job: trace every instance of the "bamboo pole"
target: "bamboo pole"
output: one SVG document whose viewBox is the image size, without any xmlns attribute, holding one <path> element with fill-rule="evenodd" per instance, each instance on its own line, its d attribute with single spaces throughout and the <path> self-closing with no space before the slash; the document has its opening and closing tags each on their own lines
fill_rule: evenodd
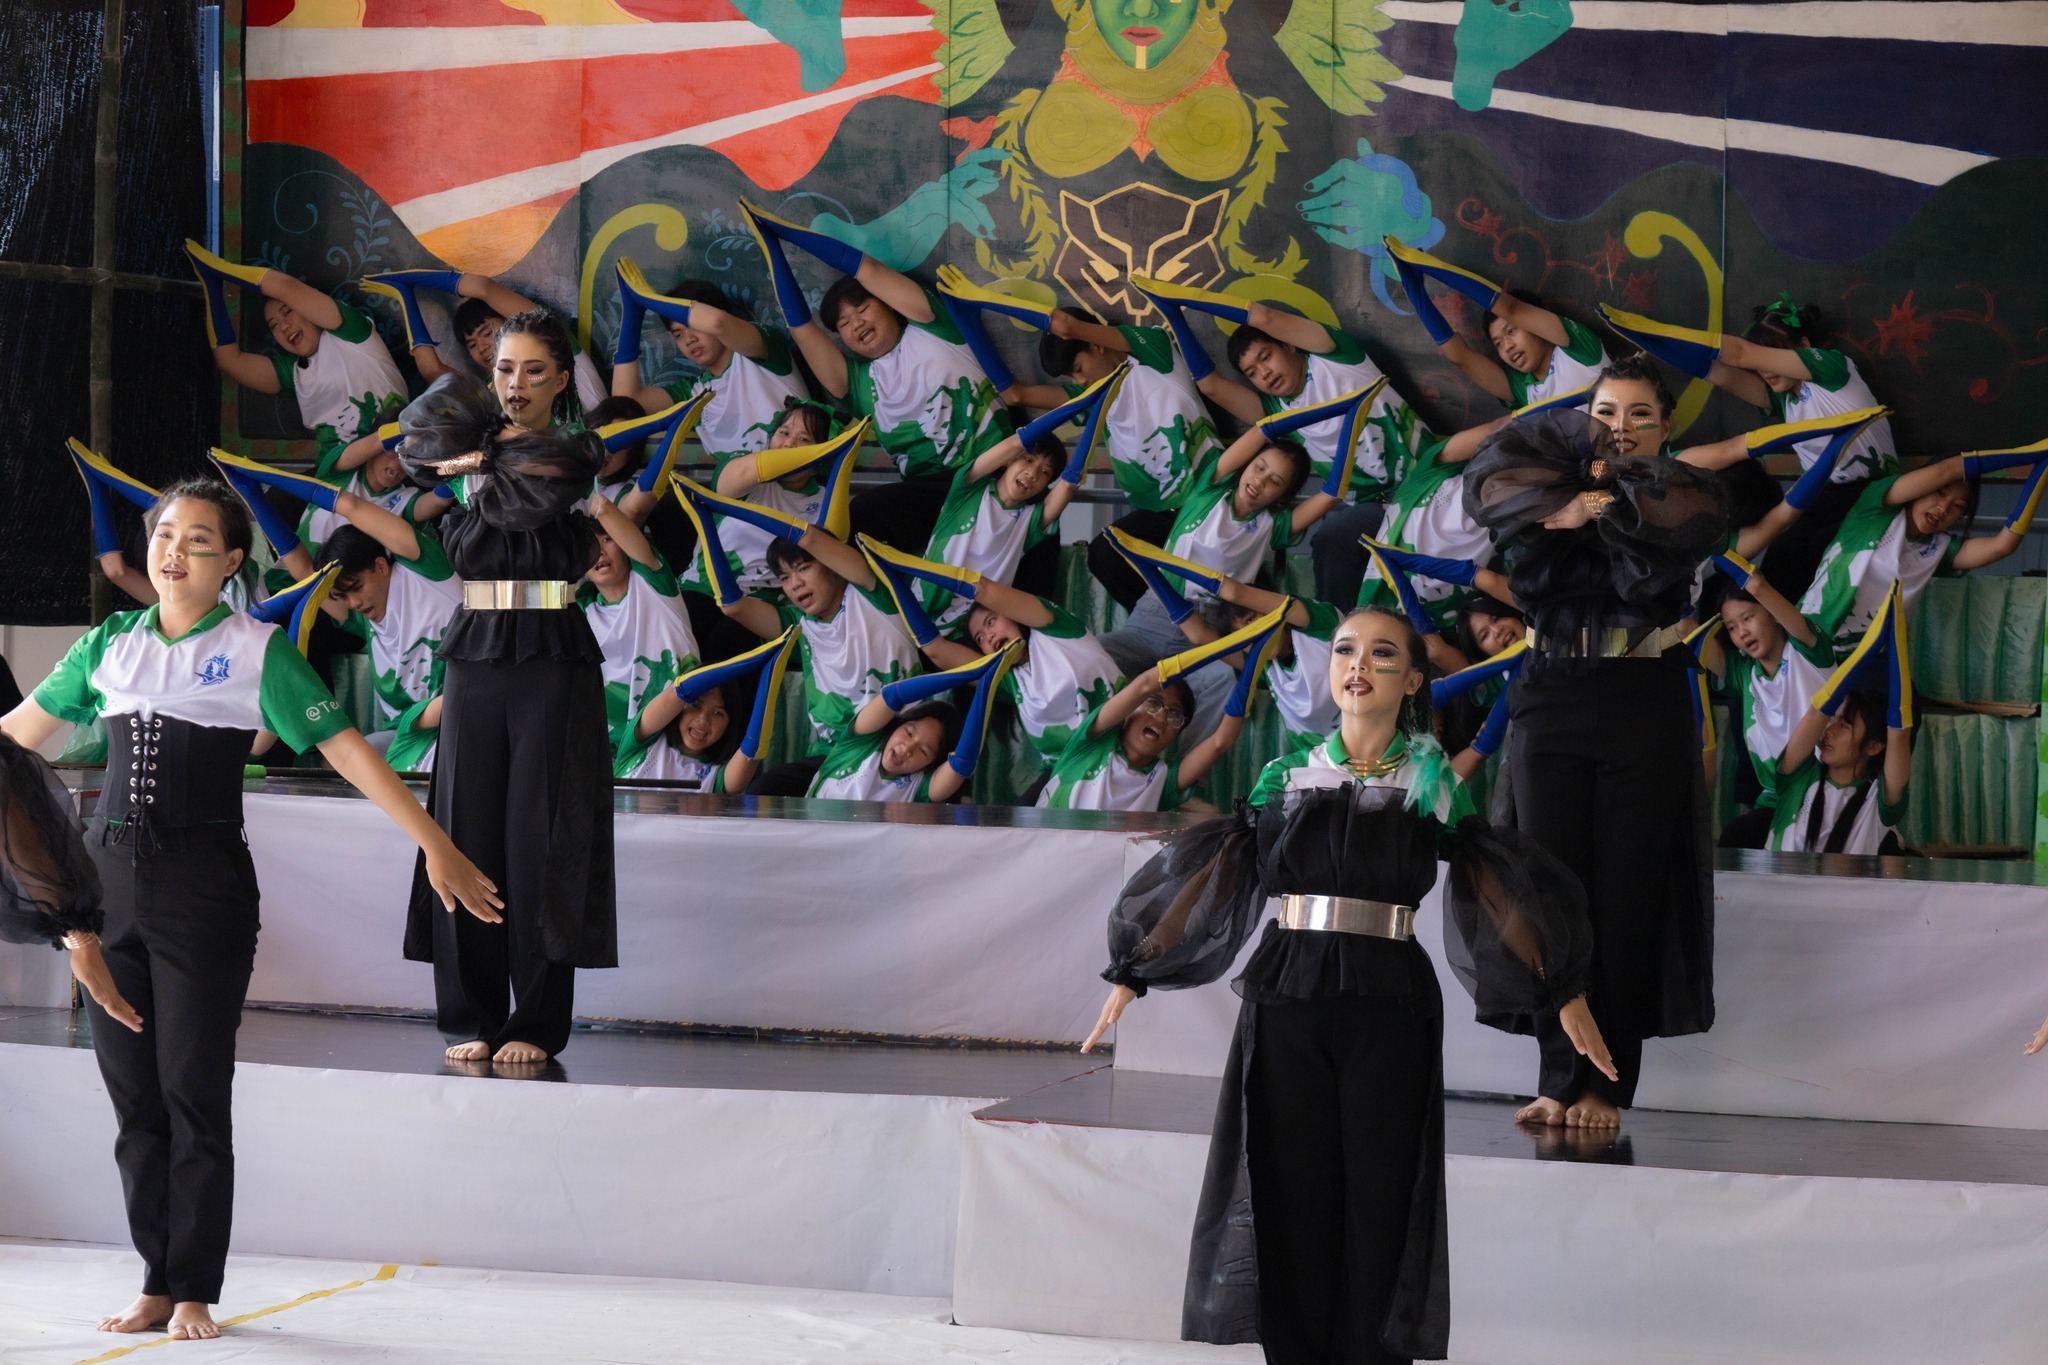
<svg viewBox="0 0 2048 1365">
<path fill-rule="evenodd" d="M 125 0 L 105 0 L 94 162 L 93 260 L 90 313 L 89 394 L 90 447 L 99 452 L 110 452 L 112 445 L 114 375 L 113 348 L 118 172 L 118 135 L 121 104 Z M 93 622 L 103 621 L 113 608 L 112 587 L 96 569 L 92 574 L 91 609 Z"/>
<path fill-rule="evenodd" d="M 173 279 L 115 271 L 104 272 L 97 267 L 81 267 L 0 260 L 0 278 L 92 286 L 96 287 L 104 281 L 117 291 L 175 293 L 203 299 L 204 290 L 195 280 Z"/>
</svg>

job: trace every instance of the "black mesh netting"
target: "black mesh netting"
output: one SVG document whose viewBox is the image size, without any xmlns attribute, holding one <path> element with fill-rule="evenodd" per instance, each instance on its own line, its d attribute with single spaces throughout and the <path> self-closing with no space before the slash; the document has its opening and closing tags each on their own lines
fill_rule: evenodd
<svg viewBox="0 0 2048 1365">
<path fill-rule="evenodd" d="M 69 625 L 88 619 L 90 542 L 84 493 L 63 447 L 67 437 L 89 437 L 90 290 L 83 285 L 0 279 L 0 488 L 0 623 Z M 11 0 L 0 8 L 0 261 L 87 266 L 92 256 L 93 166 L 102 30 L 101 0 Z M 125 272 L 189 279 L 181 242 L 204 234 L 205 202 L 193 6 L 130 3 L 126 8 L 115 268 Z M 159 486 L 180 472 L 194 472 L 218 432 L 218 382 L 207 350 L 199 301 L 185 296 L 120 292 L 114 310 L 114 428 L 105 454 L 140 479 Z"/>
</svg>

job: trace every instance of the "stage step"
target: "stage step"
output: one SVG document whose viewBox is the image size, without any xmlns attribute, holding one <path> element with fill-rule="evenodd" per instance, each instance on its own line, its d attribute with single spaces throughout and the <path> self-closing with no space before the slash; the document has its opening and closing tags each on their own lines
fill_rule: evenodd
<svg viewBox="0 0 2048 1365">
<path fill-rule="evenodd" d="M 1933 1361 L 2039 1365 L 2048 1325 L 2048 1135 L 2036 1131 L 1631 1111 L 1619 1136 L 1591 1139 L 1517 1129 L 1506 1101 L 1454 1098 L 1447 1105 L 1454 1359 L 1496 1365 L 1583 1365 L 1747 1361 L 1920 1365 Z M 953 1310 L 962 1324 L 1167 1340 L 1178 1335 L 1184 1264 L 1218 1088 L 1215 1079 L 1117 1070 L 1081 1076 L 976 1113 L 966 1141 Z"/>
<path fill-rule="evenodd" d="M 1103 1065 L 1070 1052 L 789 1042 L 578 1031 L 566 1054 L 537 1080 L 494 1079 L 485 1063 L 460 1073 L 441 1059 L 442 1041 L 430 1023 L 247 1010 L 239 1038 L 235 1110 L 238 1184 L 234 1250 L 245 1253 L 709 1280 L 938 1297 L 950 1294 L 962 1135 L 972 1110 Z M 0 1009 L 0 1235 L 123 1244 L 127 1233 L 111 1154 L 115 1127 L 81 1014 Z"/>
</svg>

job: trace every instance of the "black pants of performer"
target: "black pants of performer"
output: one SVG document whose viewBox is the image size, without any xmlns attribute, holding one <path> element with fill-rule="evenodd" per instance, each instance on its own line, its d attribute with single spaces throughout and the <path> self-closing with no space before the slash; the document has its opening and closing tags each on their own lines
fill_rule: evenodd
<svg viewBox="0 0 2048 1365">
<path fill-rule="evenodd" d="M 559 784 L 579 777 L 565 771 L 565 743 L 577 709 L 576 689 L 603 686 L 596 666 L 544 658 L 509 666 L 451 659 L 446 668 L 439 759 L 451 781 L 436 789 L 437 818 L 457 846 L 496 884 L 504 904 L 502 923 L 487 923 L 463 911 L 434 913 L 434 973 L 438 1027 L 451 1044 L 482 1039 L 494 1051 L 507 1042 L 527 1042 L 554 1056 L 566 1046 L 572 1024 L 574 968 L 544 956 L 541 920 L 549 878 L 548 853 Z"/>
<path fill-rule="evenodd" d="M 922 556 L 927 549 L 953 480 L 950 473 L 903 479 L 899 482 L 869 488 L 854 495 L 848 508 L 851 533 L 865 534 L 908 554 Z"/>
<path fill-rule="evenodd" d="M 1088 546 L 1088 565 L 1091 574 L 1127 613 L 1147 592 L 1145 582 L 1118 550 L 1106 532 L 1095 537 Z M 1171 511 L 1152 511 L 1138 510 L 1126 514 L 1112 522 L 1114 527 L 1137 539 L 1163 546 L 1171 531 L 1176 515 Z"/>
<path fill-rule="evenodd" d="M 1441 1050 L 1441 1022 L 1369 997 L 1337 997 L 1257 1006 L 1256 1034 L 1246 1081 L 1247 1151 L 1258 1263 L 1261 1340 L 1267 1361 L 1280 1365 L 1378 1365 L 1405 1360 L 1380 1343 L 1408 1235 L 1412 1202 L 1430 1106 L 1439 1103 L 1436 1080 Z"/>
<path fill-rule="evenodd" d="M 107 826 L 96 823 L 87 840 L 105 890 L 106 923 L 101 945 L 115 986 L 144 1019 L 144 1031 L 136 1034 L 88 1002 L 95 1054 L 119 1123 L 115 1151 L 123 1185 L 131 1239 L 145 1264 L 142 1292 L 181 1302 L 218 1303 L 229 1245 L 234 1193 L 231 1104 L 236 1035 L 251 973 L 258 930 L 258 886 L 240 825 L 165 831 L 134 844 L 109 842 Z"/>
<path fill-rule="evenodd" d="M 1726 822 L 1722 827 L 1717 846 L 1724 849 L 1741 849 L 1760 850 L 1766 848 L 1775 816 L 1775 809 L 1760 806 Z"/>
<path fill-rule="evenodd" d="M 1513 692 L 1510 768 L 1518 826 L 1572 870 L 1586 890 L 1595 943 L 1589 1005 L 1621 1075 L 1611 1083 L 1576 1052 L 1553 1015 L 1536 1030 L 1542 1058 L 1538 1094 L 1570 1105 L 1589 1091 L 1622 1108 L 1632 1103 L 1640 1070 L 1641 1039 L 1656 1031 L 1663 991 L 1684 988 L 1663 979 L 1674 915 L 1668 894 L 1674 866 L 1690 863 L 1698 745 L 1682 665 L 1667 659 L 1609 660 L 1579 672 L 1557 665 L 1520 677 Z"/>
</svg>

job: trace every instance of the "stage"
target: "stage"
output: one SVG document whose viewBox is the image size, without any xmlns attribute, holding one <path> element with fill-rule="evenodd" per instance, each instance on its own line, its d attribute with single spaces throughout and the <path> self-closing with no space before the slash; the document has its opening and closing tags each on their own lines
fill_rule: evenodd
<svg viewBox="0 0 2048 1365">
<path fill-rule="evenodd" d="M 252 1009 L 244 1017 L 236 1098 L 238 1255 L 779 1286 L 792 1291 L 892 1296 L 911 1322 L 954 1321 L 967 1328 L 1165 1343 L 1176 1334 L 1182 1264 L 1217 1083 L 1212 1078 L 1131 1071 L 1069 1050 L 700 1036 L 580 1028 L 562 1060 L 527 1080 L 445 1063 L 437 1033 L 422 1021 Z M 2048 1330 L 2048 1135 L 2036 1131 L 1635 1111 L 1611 1142 L 1518 1131 L 1505 1100 L 1455 1097 L 1448 1108 L 1455 1359 L 1474 1365 L 1720 1360 L 2035 1362 Z M 0 1009 L 0 1237 L 120 1244 L 123 1224 L 110 1154 L 113 1126 L 82 1017 L 67 1010 Z M 1045 1338 L 1005 1337 L 1004 1360 L 1256 1360 L 1246 1348 L 1137 1347 L 1102 1357 Z M 927 1359 L 908 1347 L 818 1354 L 877 1361 Z M 998 1359 L 992 1348 L 929 1359 Z"/>
</svg>

